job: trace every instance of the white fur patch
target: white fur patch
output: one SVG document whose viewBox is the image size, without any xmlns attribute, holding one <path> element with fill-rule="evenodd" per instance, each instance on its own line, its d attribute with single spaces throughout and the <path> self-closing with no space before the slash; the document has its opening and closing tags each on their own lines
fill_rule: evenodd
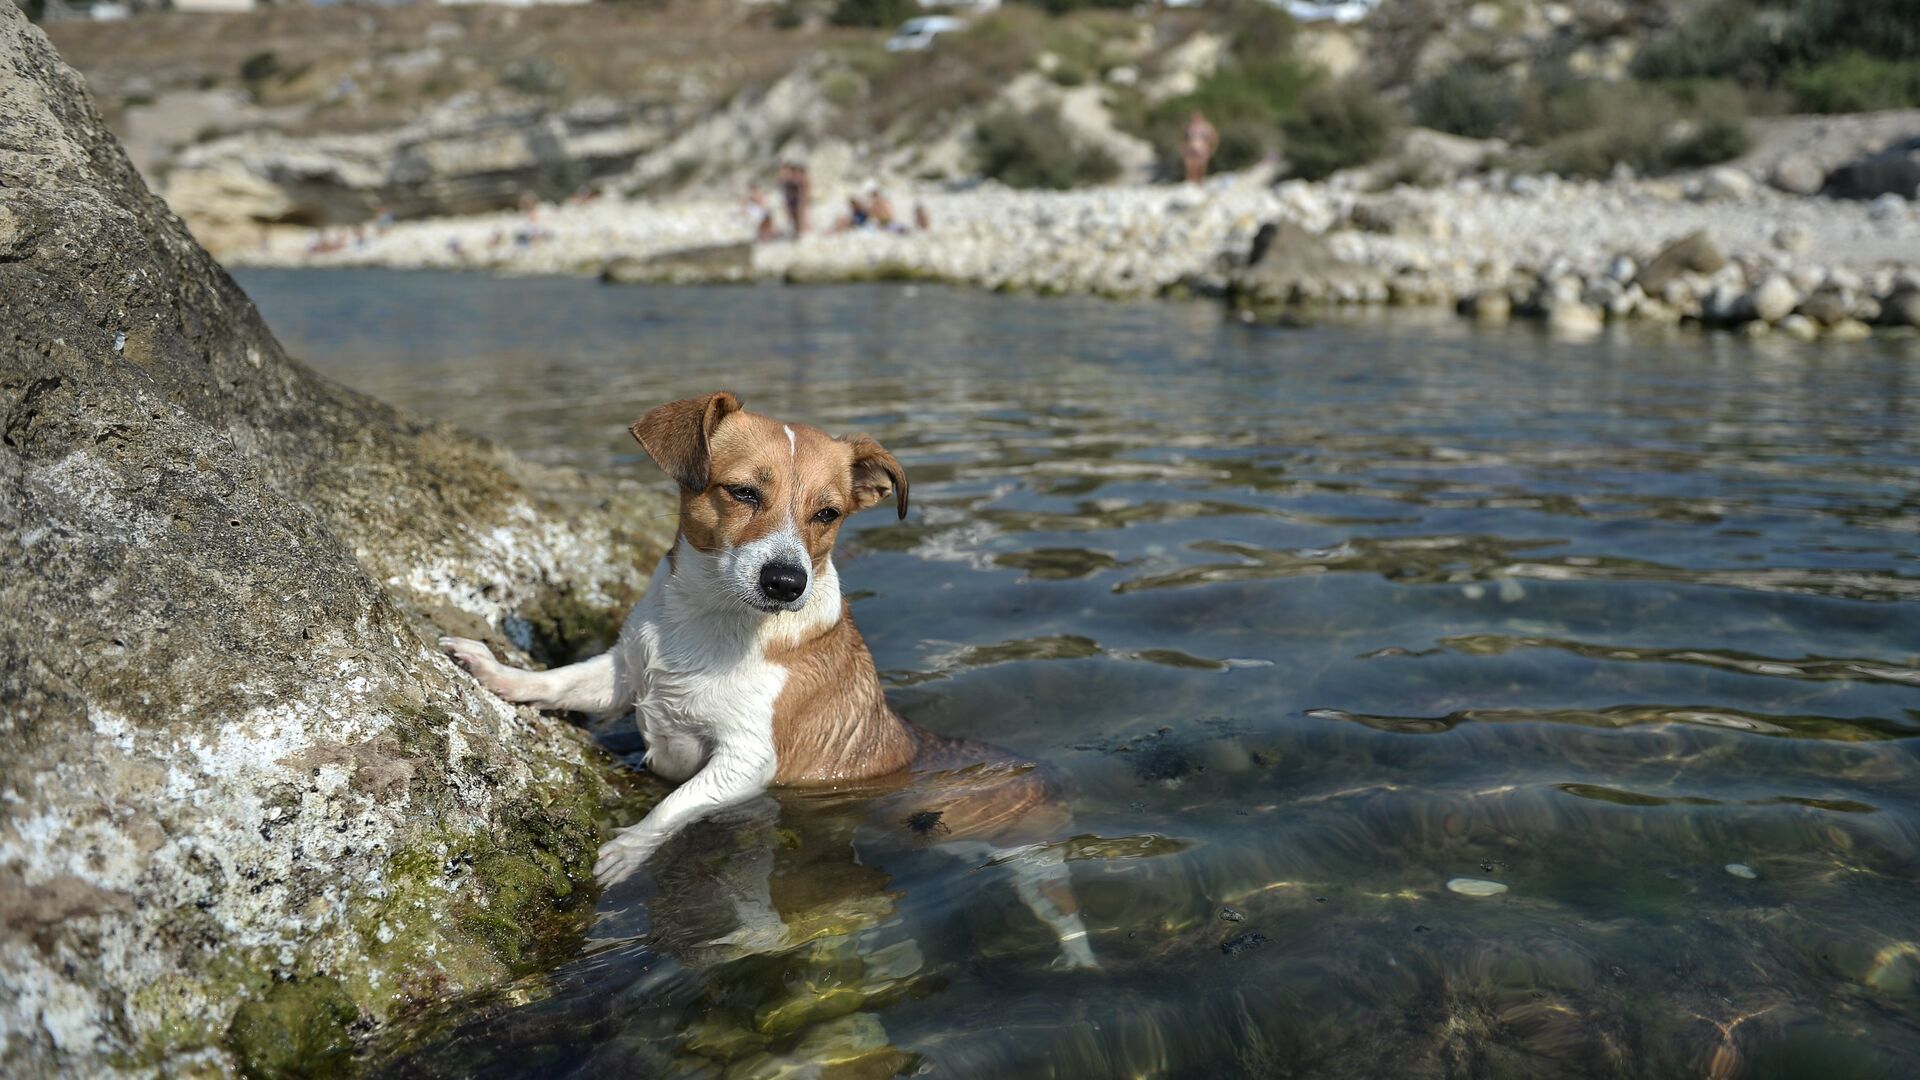
<svg viewBox="0 0 1920 1080">
<path fill-rule="evenodd" d="M 789 441 L 790 447 L 790 455 L 797 461 L 797 438 L 795 433 L 791 426 L 783 425 L 783 429 Z"/>
</svg>

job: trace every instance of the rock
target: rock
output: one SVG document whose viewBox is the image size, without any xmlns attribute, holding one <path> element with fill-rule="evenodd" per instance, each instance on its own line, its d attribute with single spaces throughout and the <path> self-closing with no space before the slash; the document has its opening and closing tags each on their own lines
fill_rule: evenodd
<svg viewBox="0 0 1920 1080">
<path fill-rule="evenodd" d="M 1223 954 L 1232 956 L 1259 948 L 1269 943 L 1269 939 L 1264 935 L 1255 931 L 1250 931 L 1222 941 L 1219 947 Z"/>
<path fill-rule="evenodd" d="M 1607 272 L 1607 276 L 1624 285 L 1634 282 L 1638 271 L 1638 265 L 1632 257 L 1621 253 L 1609 261 Z"/>
<path fill-rule="evenodd" d="M 1817 290 L 1803 300 L 1798 309 L 1799 313 L 1823 325 L 1831 325 L 1852 316 L 1855 304 L 1845 289 L 1827 286 Z"/>
<path fill-rule="evenodd" d="M 1576 301 L 1557 301 L 1547 308 L 1547 327 L 1550 332 L 1558 336 L 1577 338 L 1593 336 L 1599 333 L 1603 327 L 1602 315 L 1598 310 Z"/>
<path fill-rule="evenodd" d="M 1218 918 L 1224 921 L 1237 923 L 1245 921 L 1246 916 L 1238 910 L 1230 906 L 1222 906 L 1217 913 Z"/>
<path fill-rule="evenodd" d="M 1784 276 L 1776 274 L 1768 277 L 1743 297 L 1740 306 L 1751 317 L 1771 324 L 1780 320 L 1793 312 L 1800 299 L 1793 287 Z"/>
<path fill-rule="evenodd" d="M 1882 324 L 1890 326 L 1920 327 L 1920 288 L 1904 287 L 1894 292 L 1882 302 L 1879 318 Z"/>
<path fill-rule="evenodd" d="M 1726 872 L 1733 876 L 1749 880 L 1757 879 L 1757 874 L 1751 867 L 1741 863 L 1730 863 L 1725 866 Z"/>
<path fill-rule="evenodd" d="M 1671 243 L 1646 264 L 1635 280 L 1649 296 L 1661 295 L 1669 284 L 1684 273 L 1714 274 L 1723 268 L 1727 261 L 1724 255 L 1708 233 L 1703 230 L 1692 233 Z"/>
<path fill-rule="evenodd" d="M 600 279 L 610 284 L 666 283 L 705 283 L 747 280 L 754 275 L 753 243 L 744 242 L 672 251 L 645 257 L 622 257 L 609 261 L 601 270 Z"/>
<path fill-rule="evenodd" d="M 1488 897 L 1502 894 L 1508 891 L 1508 885 L 1487 880 L 1460 877 L 1449 880 L 1445 885 L 1449 890 L 1457 894 L 1473 897 Z"/>
<path fill-rule="evenodd" d="M 1775 230 L 1772 239 L 1774 246 L 1790 254 L 1803 254 L 1811 249 L 1813 241 L 1812 233 L 1802 225 L 1789 223 Z"/>
<path fill-rule="evenodd" d="M 1511 301 L 1505 290 L 1487 289 L 1474 294 L 1465 304 L 1465 313 L 1479 323 L 1490 325 L 1504 324 L 1510 320 L 1512 309 Z"/>
<path fill-rule="evenodd" d="M 666 537 L 645 523 L 671 505 L 660 495 L 523 464 L 482 441 L 412 419 L 318 376 L 286 355 L 244 295 L 138 178 L 74 74 L 14 5 L 0 5 L 0 184 L 14 238 L 0 271 L 0 785 L 0 1073 L 91 1076 L 135 1068 L 162 1073 L 270 1072 L 272 1046 L 327 1046 L 425 995 L 483 987 L 517 969 L 538 946 L 577 934 L 606 802 L 626 781 L 575 728 L 495 701 L 432 647 L 441 629 L 507 642 L 492 626 L 521 617 L 550 658 L 614 632 Z"/>
<path fill-rule="evenodd" d="M 1812 159 L 1800 154 L 1790 154 L 1777 161 L 1768 175 L 1768 182 L 1775 188 L 1788 193 L 1800 195 L 1814 195 L 1820 191 L 1825 181 L 1825 173 Z"/>
<path fill-rule="evenodd" d="M 1753 179 L 1744 172 L 1729 166 L 1720 166 L 1709 170 L 1695 182 L 1692 188 L 1692 196 L 1703 201 L 1736 201 L 1750 199 L 1757 189 Z"/>
<path fill-rule="evenodd" d="M 1344 292 L 1360 296 L 1369 286 L 1379 286 L 1384 297 L 1385 282 L 1379 270 L 1338 258 L 1324 239 L 1283 218 L 1263 225 L 1250 246 L 1248 265 L 1234 274 L 1229 287 L 1235 298 L 1257 305 L 1328 301 Z"/>
<path fill-rule="evenodd" d="M 1825 333 L 1828 338 L 1837 342 L 1849 343 L 1864 340 L 1872 336 L 1872 328 L 1867 324 L 1857 319 L 1847 318 L 1830 325 Z"/>
<path fill-rule="evenodd" d="M 1890 192 L 1876 197 L 1870 201 L 1868 208 L 1868 218 L 1875 222 L 1889 222 L 1908 214 L 1908 198 Z"/>
<path fill-rule="evenodd" d="M 1745 305 L 1746 292 L 1740 285 L 1732 281 L 1722 281 L 1700 302 L 1700 317 L 1709 323 L 1732 324 L 1748 320 L 1752 317 Z"/>
<path fill-rule="evenodd" d="M 1452 237 L 1452 228 L 1445 216 L 1429 204 L 1406 197 L 1387 196 L 1357 200 L 1348 217 L 1354 227 L 1362 231 L 1409 238 L 1443 241 Z"/>
<path fill-rule="evenodd" d="M 1784 334 L 1798 341 L 1813 341 L 1820 336 L 1820 325 L 1807 316 L 1799 314 L 1791 314 L 1780 321 L 1777 328 Z"/>
<path fill-rule="evenodd" d="M 1913 199 L 1920 193 L 1920 136 L 1899 141 L 1883 150 L 1837 168 L 1827 176 L 1823 191 L 1833 197 L 1866 200 L 1892 195 L 1904 200 Z"/>
</svg>

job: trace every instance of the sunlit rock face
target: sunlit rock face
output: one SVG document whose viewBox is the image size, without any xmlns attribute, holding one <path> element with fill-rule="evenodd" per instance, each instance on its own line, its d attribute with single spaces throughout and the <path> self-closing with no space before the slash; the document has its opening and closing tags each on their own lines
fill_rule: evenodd
<svg viewBox="0 0 1920 1080">
<path fill-rule="evenodd" d="M 637 592 L 660 545 L 656 497 L 522 464 L 476 439 L 425 425 L 322 379 L 283 353 L 245 297 L 139 180 L 75 76 L 13 5 L 0 6 L 0 912 L 0 1073 L 20 1075 L 155 1067 L 271 1070 L 273 1047 L 298 1046 L 309 1061 L 344 1052 L 370 1023 L 410 998 L 482 984 L 518 969 L 577 927 L 603 810 L 618 799 L 616 773 L 571 727 L 497 704 L 428 646 L 436 629 L 475 632 L 553 656 L 592 644 Z"/>
</svg>

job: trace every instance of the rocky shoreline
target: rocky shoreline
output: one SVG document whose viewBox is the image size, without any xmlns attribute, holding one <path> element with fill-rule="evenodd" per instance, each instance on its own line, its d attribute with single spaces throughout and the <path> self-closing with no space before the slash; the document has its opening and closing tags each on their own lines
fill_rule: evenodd
<svg viewBox="0 0 1920 1080">
<path fill-rule="evenodd" d="M 927 232 L 847 231 L 753 244 L 749 222 L 735 204 L 723 200 L 603 201 L 507 214 L 419 221 L 355 233 L 285 230 L 265 235 L 262 245 L 223 253 L 229 265 L 470 269 L 509 274 L 597 275 L 615 282 L 664 282 L 928 280 L 1003 290 L 1141 297 L 1172 293 L 1221 296 L 1254 313 L 1297 304 L 1451 306 L 1483 322 L 1537 316 L 1557 331 L 1588 334 L 1610 320 L 1699 323 L 1808 338 L 1850 339 L 1912 329 L 1920 319 L 1920 205 L 1895 196 L 1864 203 L 1781 192 L 1725 167 L 1685 180 L 1566 181 L 1552 176 L 1473 175 L 1444 186 L 1365 193 L 1328 183 L 1271 182 L 1259 171 L 1219 178 L 1204 188 L 1168 184 L 1032 194 L 986 185 L 967 191 L 894 191 L 897 206 L 925 206 L 933 225 Z M 831 192 L 816 203 L 816 218 L 828 218 L 845 196 Z M 1269 239 L 1251 259 L 1264 227 Z"/>
</svg>

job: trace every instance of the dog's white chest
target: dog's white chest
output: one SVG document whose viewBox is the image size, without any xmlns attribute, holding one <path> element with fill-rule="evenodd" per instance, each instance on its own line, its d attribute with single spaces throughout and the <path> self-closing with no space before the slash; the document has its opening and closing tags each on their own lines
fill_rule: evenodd
<svg viewBox="0 0 1920 1080">
<path fill-rule="evenodd" d="M 711 640 L 709 635 L 689 635 L 680 627 L 643 622 L 634 641 L 635 710 L 646 731 L 697 736 L 708 744 L 736 738 L 764 738 L 770 742 L 773 710 L 787 678 L 786 668 L 768 661 L 749 643 Z"/>
</svg>

